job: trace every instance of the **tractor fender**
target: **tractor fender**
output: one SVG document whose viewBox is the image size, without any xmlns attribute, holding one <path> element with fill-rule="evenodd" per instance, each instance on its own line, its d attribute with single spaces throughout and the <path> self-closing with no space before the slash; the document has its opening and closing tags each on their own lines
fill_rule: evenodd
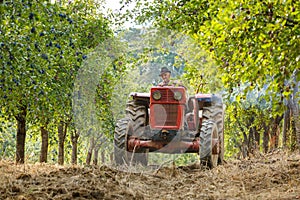
<svg viewBox="0 0 300 200">
<path fill-rule="evenodd" d="M 135 100 L 140 100 L 146 102 L 148 102 L 149 104 L 150 100 L 150 93 L 144 93 L 136 92 L 132 92 L 129 94 L 129 98 L 130 97 Z"/>
<path fill-rule="evenodd" d="M 150 98 L 150 93 L 145 93 L 135 92 L 131 92 L 129 95 L 129 96 L 135 98 L 133 99 L 138 98 Z"/>
</svg>

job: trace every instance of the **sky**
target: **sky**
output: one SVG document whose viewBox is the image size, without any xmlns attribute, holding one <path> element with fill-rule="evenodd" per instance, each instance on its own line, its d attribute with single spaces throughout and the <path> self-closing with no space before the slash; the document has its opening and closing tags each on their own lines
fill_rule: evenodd
<svg viewBox="0 0 300 200">
<path fill-rule="evenodd" d="M 107 7 L 113 10 L 119 9 L 121 6 L 119 2 L 121 0 L 106 0 L 106 7 Z"/>
<path fill-rule="evenodd" d="M 120 0 L 105 0 L 106 4 L 105 5 L 106 8 L 111 9 L 111 11 L 119 11 L 119 10 L 121 7 Z M 140 27 L 138 26 L 132 22 L 129 21 L 127 22 L 123 25 L 125 28 L 134 27 L 132 26 L 136 27 Z M 126 7 L 126 9 L 134 8 L 133 7 L 134 3 L 133 5 L 132 3 L 129 7 Z M 122 11 L 125 12 L 125 9 Z"/>
</svg>

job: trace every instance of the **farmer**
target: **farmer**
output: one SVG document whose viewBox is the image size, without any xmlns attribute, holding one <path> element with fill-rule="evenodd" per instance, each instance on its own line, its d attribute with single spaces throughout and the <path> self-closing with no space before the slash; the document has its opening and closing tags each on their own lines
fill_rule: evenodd
<svg viewBox="0 0 300 200">
<path fill-rule="evenodd" d="M 162 77 L 162 82 L 159 83 L 158 86 L 180 86 L 185 87 L 180 81 L 176 80 L 170 80 L 171 76 L 171 71 L 166 67 L 162 67 L 160 73 L 161 79 Z"/>
</svg>

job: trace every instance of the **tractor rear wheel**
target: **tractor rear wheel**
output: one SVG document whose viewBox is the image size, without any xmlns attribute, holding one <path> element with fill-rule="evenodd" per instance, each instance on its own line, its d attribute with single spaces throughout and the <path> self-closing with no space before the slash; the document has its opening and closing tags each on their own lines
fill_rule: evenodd
<svg viewBox="0 0 300 200">
<path fill-rule="evenodd" d="M 200 150 L 199 148 L 200 161 L 202 165 L 212 168 L 216 167 L 218 165 L 219 151 L 219 141 L 218 130 L 217 126 L 215 122 L 211 120 L 203 120 L 202 125 L 200 132 Z"/>
<path fill-rule="evenodd" d="M 128 154 L 127 149 L 127 143 L 128 135 L 132 132 L 132 128 L 130 125 L 130 119 L 128 118 L 122 118 L 124 119 L 120 119 L 116 124 L 115 130 L 114 133 L 114 156 L 115 162 L 117 165 L 128 164 L 129 162 Z"/>
<path fill-rule="evenodd" d="M 132 120 L 133 121 L 134 135 L 138 137 L 142 136 L 142 135 L 144 131 L 145 127 L 148 123 L 147 117 L 148 113 L 147 113 L 148 111 L 145 105 L 143 103 L 145 102 L 135 100 L 131 100 L 127 102 L 126 112 L 126 116 Z"/>
<path fill-rule="evenodd" d="M 132 120 L 133 131 L 133 135 L 141 139 L 143 136 L 144 130 L 148 123 L 148 110 L 144 101 L 133 100 L 129 100 L 127 104 L 126 111 L 126 116 Z M 135 160 L 139 163 L 145 166 L 148 164 L 148 153 L 146 149 L 140 149 L 136 151 Z"/>
<path fill-rule="evenodd" d="M 218 164 L 223 164 L 224 160 L 224 148 L 225 150 L 224 141 L 224 106 L 220 97 L 215 96 L 213 99 L 212 105 L 203 108 L 203 118 L 206 119 L 214 121 L 217 125 L 218 131 L 220 151 L 219 154 Z"/>
<path fill-rule="evenodd" d="M 114 151 L 115 163 L 118 165 L 124 165 L 122 164 L 129 165 L 134 165 L 136 164 L 147 165 L 147 159 L 145 159 L 145 153 L 141 153 L 137 151 L 135 152 L 131 152 L 127 151 L 127 144 L 129 136 L 133 135 L 133 123 L 131 119 L 129 118 L 124 118 L 120 120 L 119 120 L 116 125 L 114 135 Z"/>
</svg>

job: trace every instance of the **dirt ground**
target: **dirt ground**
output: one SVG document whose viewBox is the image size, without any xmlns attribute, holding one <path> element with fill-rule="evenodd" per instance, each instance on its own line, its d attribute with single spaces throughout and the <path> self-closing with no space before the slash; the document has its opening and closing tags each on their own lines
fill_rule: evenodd
<svg viewBox="0 0 300 200">
<path fill-rule="evenodd" d="M 129 169 L 129 172 L 124 172 L 108 166 L 91 166 L 87 167 L 79 166 L 59 166 L 47 164 L 37 164 L 15 165 L 14 163 L 6 161 L 0 161 L 0 199 L 81 199 L 227 199 L 281 199 L 300 199 L 300 154 L 292 154 L 280 151 L 265 155 L 261 155 L 244 160 L 227 160 L 225 164 L 217 167 L 211 170 L 205 169 L 197 164 L 186 166 L 160 166 L 155 169 L 137 173 L 136 174 L 134 169 Z"/>
</svg>

